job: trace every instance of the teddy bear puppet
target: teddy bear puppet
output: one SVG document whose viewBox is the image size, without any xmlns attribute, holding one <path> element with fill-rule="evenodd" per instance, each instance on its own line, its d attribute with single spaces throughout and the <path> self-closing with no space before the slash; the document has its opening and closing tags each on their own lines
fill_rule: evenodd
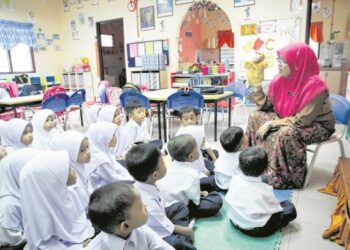
<svg viewBox="0 0 350 250">
<path fill-rule="evenodd" d="M 264 79 L 264 70 L 267 68 L 268 64 L 265 60 L 265 54 L 261 52 L 255 51 L 251 61 L 247 61 L 244 63 L 244 67 L 246 70 L 246 83 L 248 88 L 252 87 L 256 88 L 261 87 L 262 83 Z"/>
</svg>

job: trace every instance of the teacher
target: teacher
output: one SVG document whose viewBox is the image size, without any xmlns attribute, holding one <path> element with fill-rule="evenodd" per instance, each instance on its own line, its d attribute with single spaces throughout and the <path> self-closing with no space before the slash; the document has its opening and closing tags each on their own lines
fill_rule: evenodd
<svg viewBox="0 0 350 250">
<path fill-rule="evenodd" d="M 266 181 L 275 188 L 280 189 L 297 189 L 303 187 L 307 169 L 306 166 L 306 146 L 313 143 L 318 143 L 327 140 L 335 130 L 335 120 L 331 109 L 331 105 L 329 99 L 329 91 L 327 86 L 319 77 L 319 68 L 316 56 L 310 47 L 303 43 L 293 43 L 277 51 L 278 59 L 277 57 L 279 73 L 272 81 L 266 95 L 260 87 L 247 97 L 258 106 L 258 110 L 254 112 L 250 115 L 246 132 L 250 146 L 257 145 L 261 145 L 269 156 L 269 167 L 265 174 Z"/>
</svg>

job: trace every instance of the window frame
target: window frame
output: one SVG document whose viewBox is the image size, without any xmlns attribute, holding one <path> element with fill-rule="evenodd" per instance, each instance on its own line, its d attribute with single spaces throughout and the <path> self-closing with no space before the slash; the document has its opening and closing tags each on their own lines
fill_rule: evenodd
<svg viewBox="0 0 350 250">
<path fill-rule="evenodd" d="M 110 34 L 102 33 L 100 34 L 101 44 L 101 48 L 115 48 L 115 39 L 114 34 Z M 103 46 L 102 43 L 102 35 L 111 36 L 112 38 L 113 46 Z"/>
<path fill-rule="evenodd" d="M 9 62 L 10 70 L 9 72 L 0 72 L 0 76 L 2 74 L 10 74 L 27 73 L 35 73 L 36 71 L 36 67 L 34 57 L 34 50 L 33 48 L 28 46 L 30 50 L 31 62 L 32 62 L 33 70 L 31 71 L 13 71 L 13 68 L 11 54 L 11 50 L 6 50 Z"/>
</svg>

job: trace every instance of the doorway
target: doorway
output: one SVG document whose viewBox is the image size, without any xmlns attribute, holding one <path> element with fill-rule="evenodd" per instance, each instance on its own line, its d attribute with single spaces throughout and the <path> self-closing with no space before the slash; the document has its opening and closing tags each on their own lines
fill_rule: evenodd
<svg viewBox="0 0 350 250">
<path fill-rule="evenodd" d="M 114 87 L 123 87 L 126 82 L 125 62 L 124 43 L 124 29 L 123 20 L 122 18 L 116 19 L 99 22 L 97 24 L 97 34 L 98 42 L 99 60 L 100 74 L 101 80 L 105 80 L 110 82 Z"/>
</svg>

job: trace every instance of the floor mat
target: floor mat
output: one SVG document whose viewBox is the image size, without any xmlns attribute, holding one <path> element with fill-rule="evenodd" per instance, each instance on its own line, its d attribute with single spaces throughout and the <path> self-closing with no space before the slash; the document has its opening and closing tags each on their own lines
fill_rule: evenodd
<svg viewBox="0 0 350 250">
<path fill-rule="evenodd" d="M 231 225 L 227 215 L 228 211 L 228 206 L 225 201 L 223 206 L 219 213 L 214 217 L 199 219 L 196 221 L 194 229 L 195 233 L 195 245 L 198 250 L 251 250 L 255 249 L 264 250 L 278 250 L 281 242 L 281 232 L 279 231 L 268 237 L 255 238 L 245 235 Z M 293 190 L 274 190 L 275 194 L 279 201 L 290 200 L 292 196 Z"/>
</svg>

